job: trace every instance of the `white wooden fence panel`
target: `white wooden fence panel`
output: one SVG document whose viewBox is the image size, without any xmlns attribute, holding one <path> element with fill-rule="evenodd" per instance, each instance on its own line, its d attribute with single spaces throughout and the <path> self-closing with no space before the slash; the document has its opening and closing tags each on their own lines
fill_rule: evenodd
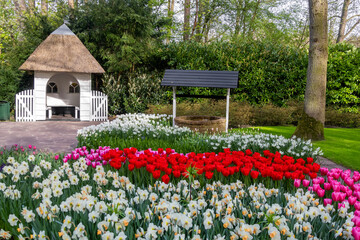
<svg viewBox="0 0 360 240">
<path fill-rule="evenodd" d="M 91 121 L 107 121 L 108 119 L 108 96 L 103 93 L 99 91 L 92 91 L 91 104 Z"/>
<path fill-rule="evenodd" d="M 16 94 L 16 100 L 15 98 L 16 108 L 16 113 L 15 117 L 17 122 L 23 121 L 35 121 L 34 112 L 34 98 L 33 91 L 32 89 L 30 90 L 25 90 Z"/>
</svg>

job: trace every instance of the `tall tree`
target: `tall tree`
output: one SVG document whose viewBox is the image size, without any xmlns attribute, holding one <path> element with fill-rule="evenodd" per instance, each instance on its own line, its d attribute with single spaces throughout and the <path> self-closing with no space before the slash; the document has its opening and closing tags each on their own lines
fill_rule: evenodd
<svg viewBox="0 0 360 240">
<path fill-rule="evenodd" d="M 345 31 L 347 19 L 348 13 L 348 9 L 351 1 L 349 0 L 344 0 L 342 11 L 340 23 L 339 28 L 338 35 L 336 43 L 339 43 L 343 41 L 345 37 Z"/>
<path fill-rule="evenodd" d="M 172 33 L 172 28 L 174 19 L 173 19 L 175 7 L 175 0 L 168 0 L 167 19 L 168 17 L 169 23 L 167 26 L 167 34 L 166 43 L 169 43 Z"/>
<path fill-rule="evenodd" d="M 75 5 L 74 0 L 68 0 L 68 4 L 71 9 L 74 9 Z"/>
<path fill-rule="evenodd" d="M 48 11 L 48 4 L 47 0 L 41 0 L 41 12 L 43 15 L 47 15 Z"/>
<path fill-rule="evenodd" d="M 185 0 L 184 5 L 184 23 L 183 32 L 184 30 L 183 36 L 183 40 L 186 41 L 190 39 L 190 0 Z"/>
<path fill-rule="evenodd" d="M 310 37 L 309 56 L 307 72 L 307 81 L 304 102 L 304 111 L 296 129 L 294 135 L 303 139 L 324 140 L 325 105 L 326 101 L 326 84 L 328 52 L 328 26 L 327 17 L 328 7 L 327 0 L 309 0 L 310 30 Z"/>
<path fill-rule="evenodd" d="M 33 13 L 35 10 L 35 0 L 29 0 L 28 2 L 28 6 L 31 13 Z"/>
</svg>

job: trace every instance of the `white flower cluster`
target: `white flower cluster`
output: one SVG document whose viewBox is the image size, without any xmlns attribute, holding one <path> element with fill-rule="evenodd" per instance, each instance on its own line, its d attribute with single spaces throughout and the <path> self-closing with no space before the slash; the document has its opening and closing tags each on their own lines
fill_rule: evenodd
<svg viewBox="0 0 360 240">
<path fill-rule="evenodd" d="M 188 134 L 192 132 L 189 128 L 181 127 L 173 127 L 169 125 L 169 120 L 172 117 L 167 115 L 143 114 L 125 114 L 123 115 L 118 115 L 116 119 L 110 122 L 106 122 L 96 125 L 89 126 L 79 130 L 78 131 L 77 135 L 83 137 L 87 137 L 92 136 L 96 137 L 99 133 L 104 132 L 121 132 L 126 135 L 130 137 L 144 138 L 145 137 L 150 136 L 155 138 L 161 135 L 170 136 L 175 136 L 179 135 Z"/>
<path fill-rule="evenodd" d="M 277 151 L 283 155 L 287 155 L 296 158 L 316 157 L 322 155 L 320 148 L 314 149 L 310 141 L 305 141 L 295 137 L 288 139 L 282 136 L 261 133 L 245 134 L 234 133 L 223 135 L 206 135 L 192 133 L 191 130 L 185 127 L 173 127 L 169 125 L 169 120 L 172 116 L 164 115 L 128 114 L 120 115 L 113 121 L 91 126 L 78 130 L 78 138 L 81 142 L 86 145 L 87 139 L 100 139 L 105 138 L 110 135 L 116 135 L 116 138 L 122 138 L 125 140 L 132 138 L 140 140 L 149 139 L 167 139 L 174 142 L 179 137 L 186 136 L 186 140 L 197 145 L 205 145 L 206 151 L 221 151 L 225 148 L 229 148 L 234 151 L 250 149 L 262 153 L 263 150 L 269 150 L 274 153 Z M 110 142 L 97 142 L 105 145 L 111 145 L 111 139 Z M 83 143 L 81 139 L 85 139 Z"/>
<path fill-rule="evenodd" d="M 27 162 L 18 163 L 11 160 L 5 171 L 1 174 L 0 211 L 7 206 L 13 206 L 9 215 L 0 214 L 0 220 L 8 222 L 18 233 L 17 238 L 54 239 L 54 233 L 62 239 L 137 239 L 141 240 L 146 239 L 268 239 L 353 239 L 351 235 L 354 214 L 348 204 L 336 210 L 332 205 L 323 206 L 313 193 L 299 189 L 294 193 L 287 193 L 275 188 L 267 188 L 261 183 L 248 186 L 239 181 L 229 184 L 215 182 L 202 186 L 196 179 L 192 184 L 192 188 L 189 188 L 189 183 L 183 180 L 176 185 L 158 182 L 145 188 L 136 186 L 126 176 L 119 176 L 118 171 L 107 170 L 102 166 L 97 166 L 95 170 L 86 166 L 85 159 L 81 158 L 72 165 L 66 163 L 57 169 L 53 167 L 47 174 L 37 177 L 36 173 L 42 170 L 45 174 L 46 164 L 42 164 L 30 171 Z M 20 188 L 25 200 L 31 197 L 32 201 L 23 201 L 6 193 L 10 188 L 13 192 L 15 188 Z M 20 182 L 12 183 L 13 176 L 19 174 Z M 25 168 L 22 175 L 18 173 L 20 166 Z"/>
<path fill-rule="evenodd" d="M 301 157 L 310 156 L 315 157 L 323 154 L 319 147 L 313 151 L 313 147 L 311 141 L 303 141 L 302 139 L 294 137 L 288 139 L 282 136 L 275 135 L 271 134 L 259 133 L 257 134 L 228 134 L 224 136 L 214 135 L 210 136 L 206 141 L 213 146 L 213 150 L 218 150 L 226 148 L 229 148 L 233 150 L 238 150 L 255 149 L 261 153 L 262 148 L 264 150 L 270 150 L 271 153 L 277 151 L 281 154 L 295 157 L 299 158 Z"/>
</svg>

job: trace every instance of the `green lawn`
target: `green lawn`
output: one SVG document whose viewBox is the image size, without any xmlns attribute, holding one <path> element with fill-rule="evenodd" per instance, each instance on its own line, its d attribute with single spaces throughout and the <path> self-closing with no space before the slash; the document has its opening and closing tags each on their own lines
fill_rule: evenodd
<svg viewBox="0 0 360 240">
<path fill-rule="evenodd" d="M 360 128 L 325 128 L 325 140 L 321 141 L 313 142 L 313 146 L 321 148 L 323 152 L 325 157 L 337 163 L 355 170 L 360 170 Z M 255 129 L 259 128 L 260 132 L 276 134 L 277 135 L 282 135 L 287 138 L 291 137 L 295 130 L 295 127 L 291 126 L 270 126 L 268 127 L 256 127 Z"/>
</svg>

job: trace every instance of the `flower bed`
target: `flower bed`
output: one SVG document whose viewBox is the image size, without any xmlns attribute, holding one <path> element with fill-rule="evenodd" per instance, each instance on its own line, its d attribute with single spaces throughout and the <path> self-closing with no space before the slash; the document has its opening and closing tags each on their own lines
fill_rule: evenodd
<svg viewBox="0 0 360 240">
<path fill-rule="evenodd" d="M 194 154 L 194 152 L 186 154 L 180 154 L 169 148 L 165 150 L 160 148 L 156 152 L 150 149 L 143 151 L 139 151 L 135 148 L 126 148 L 122 150 L 105 147 L 100 147 L 96 149 L 87 150 L 85 147 L 75 149 L 71 154 L 66 155 L 63 159 L 64 162 L 72 161 L 84 157 L 87 165 L 94 167 L 108 164 L 122 175 L 129 177 L 132 181 L 136 181 L 138 185 L 145 184 L 145 186 L 154 182 L 154 180 L 160 179 L 166 184 L 171 181 L 177 183 L 182 176 L 189 176 L 188 168 L 194 168 L 198 180 L 203 184 L 208 180 L 219 181 L 223 183 L 230 183 L 237 180 L 242 180 L 248 182 L 259 178 L 260 181 L 266 178 L 270 178 L 274 181 L 286 179 L 304 179 L 307 175 L 311 178 L 316 178 L 320 168 L 320 164 L 315 163 L 311 157 L 305 160 L 301 158 L 297 159 L 276 152 L 275 154 L 265 149 L 263 156 L 258 153 L 254 153 L 249 149 L 244 152 L 240 151 L 231 151 L 227 149 L 217 154 L 215 152 Z"/>
<path fill-rule="evenodd" d="M 58 162 L 54 163 L 40 155 L 31 155 L 26 154 L 7 158 L 7 165 L 0 174 L 0 236 L 5 237 L 12 235 L 22 239 L 26 238 L 49 239 L 196 239 L 350 239 L 355 228 L 352 220 L 357 213 L 347 202 L 340 206 L 328 204 L 325 207 L 315 193 L 294 187 L 285 192 L 283 188 L 266 187 L 261 183 L 246 185 L 238 180 L 228 184 L 215 181 L 203 185 L 195 179 L 189 189 L 189 182 L 182 180 L 176 183 L 165 183 L 158 181 L 151 185 L 143 187 L 136 185 L 128 178 L 119 174 L 119 170 L 108 165 L 98 165 L 94 169 L 84 157 L 79 157 L 76 161 Z M 130 149 L 128 155 L 137 153 Z M 109 150 L 109 162 L 113 159 Z M 119 154 L 119 150 L 113 154 Z"/>
<path fill-rule="evenodd" d="M 182 127 L 174 127 L 170 126 L 171 117 L 166 115 L 127 114 L 118 116 L 114 121 L 104 123 L 94 126 L 86 127 L 78 131 L 78 146 L 86 146 L 89 148 L 98 148 L 98 146 L 109 146 L 115 148 L 120 148 L 135 147 L 139 149 L 146 149 L 171 148 L 183 153 L 190 152 L 220 152 L 229 147 L 233 151 L 244 151 L 249 148 L 252 152 L 262 152 L 267 149 L 272 152 L 276 152 L 297 158 L 305 158 L 310 157 L 314 158 L 322 154 L 321 149 L 314 149 L 310 141 L 304 141 L 299 138 L 295 138 L 287 139 L 281 136 L 268 134 L 248 133 L 246 134 L 232 133 L 220 135 L 212 135 L 193 133 L 188 128 Z"/>
</svg>

